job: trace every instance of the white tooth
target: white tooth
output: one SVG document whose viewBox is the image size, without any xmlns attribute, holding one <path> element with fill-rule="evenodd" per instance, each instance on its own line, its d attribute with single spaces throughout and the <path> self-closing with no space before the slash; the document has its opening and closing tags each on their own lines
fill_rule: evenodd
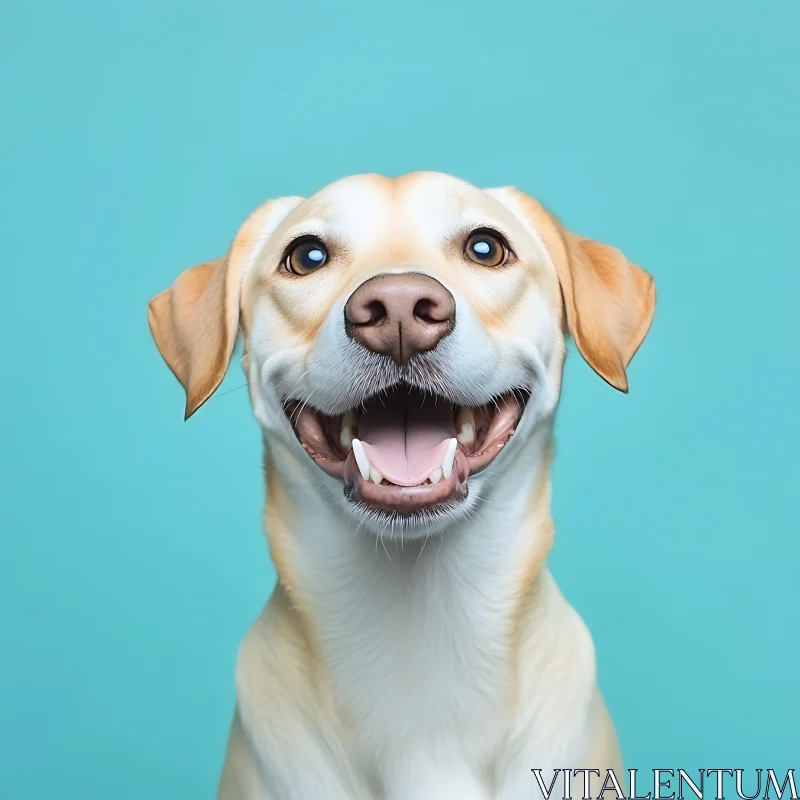
<svg viewBox="0 0 800 800">
<path fill-rule="evenodd" d="M 473 444 L 475 440 L 474 426 L 469 423 L 465 423 L 460 426 L 457 435 L 457 441 L 466 446 Z"/>
<path fill-rule="evenodd" d="M 456 416 L 456 424 L 457 440 L 466 446 L 473 444 L 475 440 L 475 418 L 473 408 L 461 406 L 458 409 Z"/>
<path fill-rule="evenodd" d="M 367 456 L 364 450 L 363 445 L 359 439 L 355 438 L 352 441 L 352 447 L 354 455 L 361 477 L 365 480 L 369 480 L 371 465 Z"/>
<path fill-rule="evenodd" d="M 353 439 L 357 436 L 358 430 L 358 420 L 350 411 L 343 415 L 341 423 L 340 440 L 341 445 L 346 451 L 351 448 Z"/>
<path fill-rule="evenodd" d="M 447 450 L 442 463 L 442 473 L 444 478 L 449 478 L 452 472 L 456 450 L 458 442 L 456 438 L 451 438 L 449 441 Z"/>
<path fill-rule="evenodd" d="M 378 472 L 379 471 L 372 466 L 369 471 L 369 477 L 372 482 L 377 485 L 380 485 L 384 477 Z"/>
<path fill-rule="evenodd" d="M 472 408 L 462 406 L 458 408 L 456 419 L 456 428 L 457 430 L 467 424 L 471 425 L 474 430 L 475 424 L 474 412 Z"/>
<path fill-rule="evenodd" d="M 345 450 L 349 450 L 351 447 L 356 434 L 350 426 L 343 424 L 340 433 L 340 444 Z"/>
<path fill-rule="evenodd" d="M 351 412 L 346 412 L 343 416 L 342 421 L 342 425 L 345 426 L 345 425 L 349 427 L 356 433 L 358 432 L 358 418 Z"/>
<path fill-rule="evenodd" d="M 437 483 L 443 478 L 443 473 L 442 469 L 436 469 L 430 474 L 429 479 L 433 485 Z"/>
</svg>

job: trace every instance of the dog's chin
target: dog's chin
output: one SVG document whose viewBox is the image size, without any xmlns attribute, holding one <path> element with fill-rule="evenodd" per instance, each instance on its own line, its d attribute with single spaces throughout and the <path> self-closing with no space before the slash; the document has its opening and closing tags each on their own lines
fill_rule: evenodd
<svg viewBox="0 0 800 800">
<path fill-rule="evenodd" d="M 459 521 L 468 518 L 475 499 L 473 493 L 466 496 L 408 514 L 402 515 L 361 503 L 352 503 L 342 498 L 343 512 L 355 528 L 357 534 L 363 534 L 369 538 L 374 537 L 385 543 L 394 541 L 407 545 L 416 542 L 422 545 L 432 538 L 446 535 L 456 527 Z"/>
<path fill-rule="evenodd" d="M 421 392 L 401 382 L 377 395 L 365 398 L 358 406 L 342 414 L 331 415 L 293 399 L 284 403 L 284 410 L 302 447 L 321 470 L 341 482 L 343 501 L 360 528 L 391 537 L 410 539 L 439 533 L 468 513 L 474 499 L 470 495 L 470 478 L 484 471 L 505 447 L 520 423 L 530 393 L 513 387 L 480 406 L 461 406 L 444 396 Z"/>
</svg>

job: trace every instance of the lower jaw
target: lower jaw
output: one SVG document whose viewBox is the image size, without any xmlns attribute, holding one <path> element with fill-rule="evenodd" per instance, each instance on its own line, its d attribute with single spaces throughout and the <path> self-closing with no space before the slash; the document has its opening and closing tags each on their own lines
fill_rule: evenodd
<svg viewBox="0 0 800 800">
<path fill-rule="evenodd" d="M 394 516 L 407 517 L 466 499 L 468 492 L 467 483 L 470 472 L 467 458 L 461 450 L 457 450 L 452 470 L 449 478 L 442 478 L 437 484 L 428 483 L 412 486 L 402 486 L 390 484 L 377 485 L 361 476 L 352 455 L 346 460 L 343 477 L 345 488 L 345 496 L 354 504 L 377 510 Z"/>
</svg>

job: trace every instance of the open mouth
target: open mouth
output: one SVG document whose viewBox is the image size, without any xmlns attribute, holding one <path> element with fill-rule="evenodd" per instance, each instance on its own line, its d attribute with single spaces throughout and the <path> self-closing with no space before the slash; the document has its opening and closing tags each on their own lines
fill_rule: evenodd
<svg viewBox="0 0 800 800">
<path fill-rule="evenodd" d="M 468 477 L 486 468 L 498 454 L 514 433 L 528 398 L 527 391 L 511 390 L 478 407 L 457 405 L 445 397 L 423 393 L 404 384 L 398 384 L 391 389 L 368 399 L 359 406 L 341 415 L 329 416 L 295 400 L 287 401 L 284 409 L 303 448 L 323 471 L 343 481 L 346 495 L 352 502 L 396 515 L 406 516 L 466 498 Z"/>
</svg>

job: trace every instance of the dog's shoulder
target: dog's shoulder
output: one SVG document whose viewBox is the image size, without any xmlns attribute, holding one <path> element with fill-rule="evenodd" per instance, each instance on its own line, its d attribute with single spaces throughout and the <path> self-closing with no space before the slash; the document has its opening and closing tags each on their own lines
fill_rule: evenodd
<svg viewBox="0 0 800 800">
<path fill-rule="evenodd" d="M 236 689 L 240 699 L 258 701 L 260 705 L 268 706 L 272 702 L 279 704 L 282 698 L 291 698 L 293 705 L 313 690 L 312 674 L 315 670 L 316 656 L 305 628 L 284 589 L 279 584 L 268 602 L 245 635 L 238 650 L 236 669 Z"/>
</svg>

